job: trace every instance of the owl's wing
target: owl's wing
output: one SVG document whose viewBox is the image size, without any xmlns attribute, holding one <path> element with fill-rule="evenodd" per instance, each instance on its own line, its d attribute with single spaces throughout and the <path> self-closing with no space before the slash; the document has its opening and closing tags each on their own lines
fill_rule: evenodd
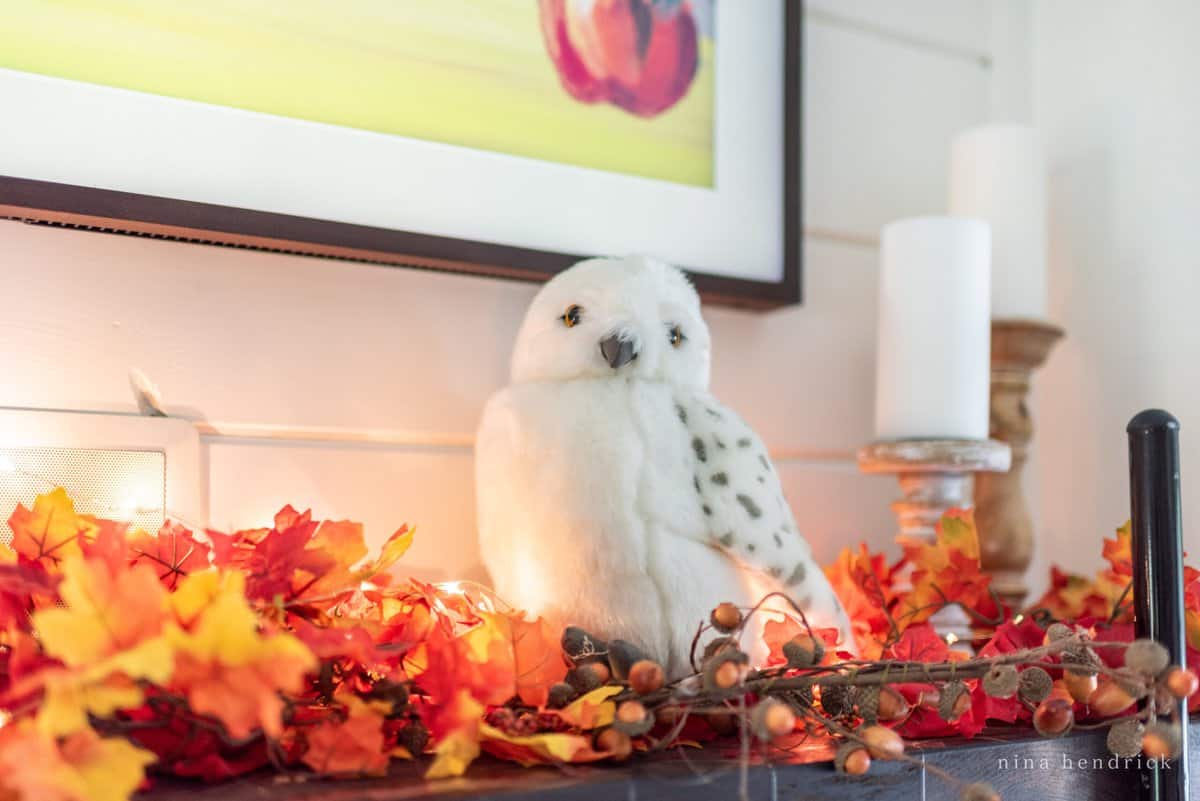
<svg viewBox="0 0 1200 801">
<path fill-rule="evenodd" d="M 710 543 L 744 566 L 768 576 L 768 585 L 784 592 L 803 607 L 828 611 L 824 617 L 839 628 L 845 616 L 806 540 L 799 534 L 777 473 L 759 436 L 738 415 L 706 395 L 697 395 L 678 403 L 678 412 L 690 435 L 696 494 L 701 505 Z"/>
</svg>

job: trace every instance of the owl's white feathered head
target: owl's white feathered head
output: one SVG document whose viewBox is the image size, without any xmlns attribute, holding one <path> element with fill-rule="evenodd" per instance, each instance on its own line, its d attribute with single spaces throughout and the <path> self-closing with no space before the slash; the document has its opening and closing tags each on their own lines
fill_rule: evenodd
<svg viewBox="0 0 1200 801">
<path fill-rule="evenodd" d="M 644 257 L 600 258 L 582 261 L 554 277 L 535 295 L 518 334 L 512 359 L 513 383 L 619 377 L 658 381 L 681 387 L 708 389 L 710 369 L 710 335 L 701 314 L 699 296 L 681 271 L 667 264 Z"/>
</svg>

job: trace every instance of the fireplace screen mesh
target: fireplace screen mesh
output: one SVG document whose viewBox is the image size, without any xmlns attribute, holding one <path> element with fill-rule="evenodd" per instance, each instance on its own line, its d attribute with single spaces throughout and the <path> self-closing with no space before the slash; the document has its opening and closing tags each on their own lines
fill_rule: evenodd
<svg viewBox="0 0 1200 801">
<path fill-rule="evenodd" d="M 0 542 L 9 543 L 13 535 L 7 521 L 18 502 L 31 508 L 37 495 L 47 492 L 61 485 L 72 498 L 77 512 L 128 521 L 153 533 L 162 525 L 165 513 L 165 453 L 161 451 L 34 447 L 0 448 L 0 522 Z"/>
</svg>

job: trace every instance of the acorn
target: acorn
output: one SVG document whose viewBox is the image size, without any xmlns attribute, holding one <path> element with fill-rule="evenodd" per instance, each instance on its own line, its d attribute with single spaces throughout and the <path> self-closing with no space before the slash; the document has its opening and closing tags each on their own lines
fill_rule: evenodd
<svg viewBox="0 0 1200 801">
<path fill-rule="evenodd" d="M 665 674 L 662 666 L 652 660 L 644 659 L 634 664 L 629 671 L 629 682 L 632 689 L 637 693 L 643 695 L 657 691 L 662 687 L 665 681 Z"/>
<path fill-rule="evenodd" d="M 1019 671 L 1013 665 L 996 665 L 982 678 L 982 687 L 985 693 L 994 698 L 1003 699 L 1010 698 L 1017 693 L 1020 681 Z"/>
<path fill-rule="evenodd" d="M 1200 687 L 1200 680 L 1192 669 L 1175 666 L 1169 670 L 1164 678 L 1164 684 L 1168 690 L 1175 698 L 1180 699 L 1188 698 L 1195 694 Z"/>
<path fill-rule="evenodd" d="M 1150 678 L 1154 678 L 1164 672 L 1170 663 L 1170 657 L 1166 648 L 1156 641 L 1143 638 L 1134 641 L 1127 646 L 1125 653 L 1125 666 Z"/>
<path fill-rule="evenodd" d="M 1097 689 L 1098 685 L 1097 675 L 1078 673 L 1068 670 L 1063 672 L 1063 683 L 1074 701 L 1085 704 Z"/>
<path fill-rule="evenodd" d="M 1180 748 L 1180 735 L 1177 727 L 1163 722 L 1156 722 L 1145 727 L 1142 740 L 1142 753 L 1149 759 L 1159 761 L 1177 756 Z"/>
<path fill-rule="evenodd" d="M 938 713 L 942 720 L 951 723 L 956 721 L 971 708 L 972 700 L 967 686 L 961 681 L 956 680 L 948 682 L 942 687 L 938 704 Z"/>
<path fill-rule="evenodd" d="M 619 639 L 608 642 L 608 660 L 612 675 L 622 681 L 627 680 L 629 671 L 634 664 L 647 658 L 646 654 L 639 648 L 631 643 Z"/>
<path fill-rule="evenodd" d="M 1120 721 L 1111 726 L 1107 734 L 1106 743 L 1108 750 L 1115 756 L 1132 758 L 1141 753 L 1143 746 L 1144 725 L 1139 721 L 1132 719 Z"/>
<path fill-rule="evenodd" d="M 1001 795 L 989 784 L 980 782 L 966 785 L 962 790 L 960 796 L 960 801 L 1001 801 Z"/>
<path fill-rule="evenodd" d="M 783 645 L 783 654 L 787 659 L 789 667 L 798 668 L 806 668 L 819 664 L 824 657 L 825 647 L 823 642 L 809 634 L 798 634 Z"/>
<path fill-rule="evenodd" d="M 1107 679 L 1102 681 L 1086 702 L 1091 712 L 1102 717 L 1110 717 L 1130 707 L 1137 700 L 1120 683 Z"/>
<path fill-rule="evenodd" d="M 868 749 L 872 757 L 885 760 L 898 758 L 904 753 L 905 747 L 902 738 L 892 729 L 879 725 L 871 725 L 859 730 L 859 735 Z"/>
<path fill-rule="evenodd" d="M 1074 636 L 1076 630 L 1071 625 L 1059 622 L 1054 622 L 1046 630 L 1043 641 L 1043 645 L 1045 645 Z"/>
<path fill-rule="evenodd" d="M 630 736 L 614 727 L 608 727 L 600 732 L 595 739 L 596 750 L 610 752 L 611 758 L 617 761 L 623 761 L 629 758 L 632 753 L 632 744 Z"/>
<path fill-rule="evenodd" d="M 834 764 L 837 771 L 846 775 L 859 776 L 864 774 L 869 770 L 871 759 L 869 752 L 863 745 L 855 742 L 846 742 L 840 746 L 835 756 Z"/>
<path fill-rule="evenodd" d="M 828 716 L 835 718 L 850 714 L 853 710 L 854 698 L 854 688 L 848 685 L 840 685 L 830 684 L 820 686 L 820 699 L 821 707 Z"/>
<path fill-rule="evenodd" d="M 727 649 L 737 649 L 737 641 L 730 637 L 719 637 L 708 642 L 705 647 L 703 654 L 703 660 L 707 660 L 720 651 Z"/>
<path fill-rule="evenodd" d="M 751 718 L 751 727 L 757 737 L 764 742 L 769 742 L 774 739 L 792 733 L 796 724 L 796 717 L 793 711 L 785 703 L 772 699 L 767 699 L 758 703 L 754 708 Z"/>
<path fill-rule="evenodd" d="M 740 683 L 747 669 L 748 659 L 746 654 L 735 649 L 723 649 L 705 661 L 702 672 L 705 689 L 728 689 Z"/>
<path fill-rule="evenodd" d="M 602 640 L 595 637 L 585 630 L 576 626 L 568 626 L 563 632 L 560 645 L 564 654 L 572 665 L 578 665 L 584 662 L 603 657 L 607 649 L 607 644 Z"/>
<path fill-rule="evenodd" d="M 723 633 L 729 633 L 738 628 L 743 618 L 741 611 L 733 603 L 723 602 L 713 609 L 710 615 L 710 621 L 714 628 Z"/>
<path fill-rule="evenodd" d="M 560 709 L 566 706 L 578 696 L 578 692 L 571 684 L 564 682 L 559 682 L 550 687 L 548 693 L 547 707 L 551 709 Z"/>
<path fill-rule="evenodd" d="M 881 695 L 879 685 L 866 685 L 856 689 L 854 696 L 854 704 L 860 717 L 867 723 L 876 723 L 879 719 L 879 707 Z"/>
<path fill-rule="evenodd" d="M 1024 701 L 1035 704 L 1039 703 L 1049 695 L 1053 687 L 1053 680 L 1047 671 L 1040 667 L 1034 666 L 1020 671 L 1018 686 L 1018 695 Z"/>
<path fill-rule="evenodd" d="M 1077 645 L 1065 649 L 1061 655 L 1061 661 L 1066 673 L 1085 676 L 1094 676 L 1098 674 L 1097 668 L 1103 664 L 1099 657 L 1091 647 L 1084 645 Z"/>
<path fill-rule="evenodd" d="M 397 744 L 409 751 L 414 756 L 420 756 L 424 751 L 430 738 L 430 732 L 420 721 L 412 720 L 396 733 Z"/>
<path fill-rule="evenodd" d="M 613 727 L 632 737 L 644 734 L 652 728 L 655 718 L 639 700 L 627 700 L 617 705 Z"/>
<path fill-rule="evenodd" d="M 898 691 L 890 687 L 885 686 L 880 688 L 878 704 L 878 718 L 883 721 L 892 721 L 904 719 L 910 713 L 910 706 L 906 698 Z"/>
<path fill-rule="evenodd" d="M 566 683 L 570 685 L 578 694 L 583 695 L 602 686 L 599 673 L 588 663 L 569 670 L 564 677 Z"/>
<path fill-rule="evenodd" d="M 1073 706 L 1070 701 L 1057 697 L 1051 696 L 1041 702 L 1035 711 L 1033 717 L 1034 726 L 1038 733 L 1045 737 L 1057 737 L 1067 732 L 1072 726 L 1074 722 Z"/>
</svg>

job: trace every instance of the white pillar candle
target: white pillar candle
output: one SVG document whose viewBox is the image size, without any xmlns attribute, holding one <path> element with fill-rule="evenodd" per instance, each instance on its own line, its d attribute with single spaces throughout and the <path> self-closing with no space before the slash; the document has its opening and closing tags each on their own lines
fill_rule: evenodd
<svg viewBox="0 0 1200 801">
<path fill-rule="evenodd" d="M 1046 174 L 1044 157 L 1036 128 L 1014 124 L 1000 124 L 975 128 L 958 135 L 952 144 L 950 170 L 950 211 L 952 215 L 982 219 L 990 223 L 992 231 L 992 318 L 1045 318 L 1047 311 L 1047 239 Z"/>
<path fill-rule="evenodd" d="M 876 435 L 879 440 L 928 438 L 983 439 L 988 437 L 990 336 L 990 234 L 987 222 L 956 217 L 921 217 L 896 221 L 883 227 L 881 239 L 876 395 Z"/>
</svg>

